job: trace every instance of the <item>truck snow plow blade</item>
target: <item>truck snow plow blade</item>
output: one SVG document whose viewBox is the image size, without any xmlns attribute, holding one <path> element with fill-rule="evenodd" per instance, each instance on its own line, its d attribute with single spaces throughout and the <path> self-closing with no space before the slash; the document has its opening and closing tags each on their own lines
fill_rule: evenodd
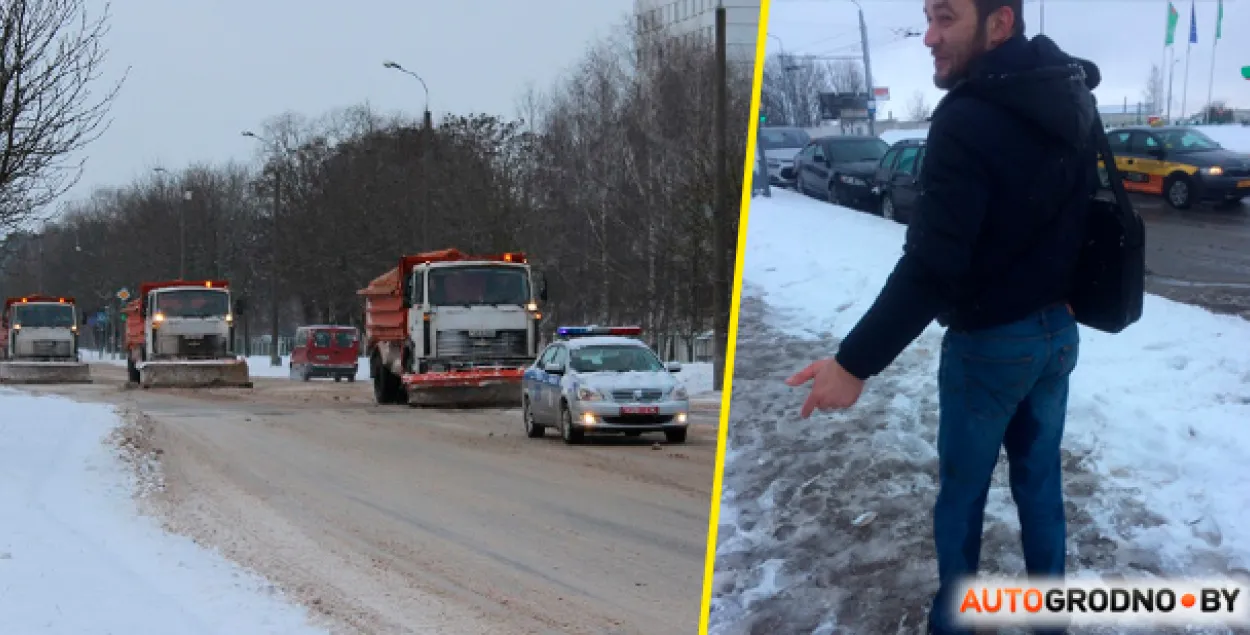
<svg viewBox="0 0 1250 635">
<path fill-rule="evenodd" d="M 0 363 L 0 384 L 81 384 L 92 383 L 88 364 L 79 362 L 63 362 L 7 361 Z"/>
<path fill-rule="evenodd" d="M 242 360 L 181 360 L 146 362 L 139 366 L 140 386 L 144 388 L 189 388 L 232 387 L 249 388 L 253 387 L 246 362 Z"/>
<path fill-rule="evenodd" d="M 403 382 L 408 395 L 409 406 L 478 407 L 518 407 L 521 401 L 521 381 L 523 373 L 522 369 L 477 369 L 475 370 L 403 376 Z"/>
</svg>

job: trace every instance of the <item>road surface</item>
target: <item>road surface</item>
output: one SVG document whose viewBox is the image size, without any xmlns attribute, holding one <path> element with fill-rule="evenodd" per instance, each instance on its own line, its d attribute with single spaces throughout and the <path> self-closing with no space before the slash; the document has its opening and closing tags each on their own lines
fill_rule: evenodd
<svg viewBox="0 0 1250 635">
<path fill-rule="evenodd" d="M 1201 205 L 1187 211 L 1172 210 L 1161 198 L 1133 195 L 1134 206 L 1147 222 L 1147 243 L 1148 291 L 1178 301 L 1202 306 L 1216 312 L 1232 314 L 1250 318 L 1250 205 L 1244 204 L 1236 209 L 1218 209 L 1210 205 Z"/>
<path fill-rule="evenodd" d="M 159 451 L 165 484 L 150 506 L 173 531 L 186 534 L 259 571 L 322 616 L 337 632 L 438 633 L 558 633 L 632 635 L 686 635 L 697 631 L 715 445 L 716 413 L 694 414 L 688 444 L 667 446 L 644 434 L 642 440 L 611 437 L 583 446 L 567 446 L 553 436 L 536 441 L 524 437 L 519 411 L 447 411 L 375 406 L 367 384 L 256 379 L 255 390 L 223 389 L 207 391 L 124 389 L 124 368 L 93 365 L 94 385 L 31 388 L 35 391 L 117 404 L 128 416 L 135 445 Z"/>
</svg>

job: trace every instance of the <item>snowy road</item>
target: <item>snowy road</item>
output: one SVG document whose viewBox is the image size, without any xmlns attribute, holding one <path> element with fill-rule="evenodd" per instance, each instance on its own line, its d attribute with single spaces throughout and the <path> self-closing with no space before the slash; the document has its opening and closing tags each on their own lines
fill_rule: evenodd
<svg viewBox="0 0 1250 635">
<path fill-rule="evenodd" d="M 249 565 L 348 632 L 425 633 L 552 633 L 685 635 L 696 630 L 715 445 L 715 413 L 695 414 L 689 444 L 670 446 L 612 438 L 585 446 L 567 447 L 557 439 L 526 440 L 517 412 L 449 412 L 373 406 L 367 383 L 298 382 L 259 378 L 254 391 L 122 391 L 123 368 L 95 364 L 96 386 L 40 388 L 84 400 L 113 402 L 141 415 L 144 442 L 161 449 L 166 486 L 158 508 L 173 529 L 219 548 L 233 560 Z"/>
<path fill-rule="evenodd" d="M 17 635 L 91 635 L 111 633 L 134 635 L 230 635 L 239 633 L 305 635 L 326 632 L 307 625 L 308 612 L 285 600 L 271 585 L 190 541 L 164 532 L 156 522 L 140 515 L 132 497 L 136 486 L 134 474 L 114 453 L 118 446 L 111 442 L 120 422 L 111 408 L 53 398 L 39 398 L 0 388 L 0 568 L 0 632 Z"/>
<path fill-rule="evenodd" d="M 785 631 L 819 634 L 918 633 L 937 583 L 930 515 L 936 491 L 936 369 L 942 329 L 934 324 L 883 375 L 869 382 L 860 403 L 850 410 L 799 420 L 803 391 L 787 388 L 782 381 L 809 361 L 829 352 L 870 306 L 901 251 L 903 226 L 786 192 L 775 192 L 772 200 L 755 199 L 750 217 L 720 524 L 711 635 L 751 635 Z M 1250 428 L 1250 323 L 1150 296 L 1142 322 L 1114 337 L 1082 329 L 1081 362 L 1074 377 L 1064 449 L 1070 572 L 1084 575 L 1147 574 L 1176 575 L 1245 573 L 1250 566 Z M 987 509 L 982 564 L 986 573 L 1021 573 L 1018 524 L 1006 480 L 1005 460 L 995 475 Z"/>
</svg>

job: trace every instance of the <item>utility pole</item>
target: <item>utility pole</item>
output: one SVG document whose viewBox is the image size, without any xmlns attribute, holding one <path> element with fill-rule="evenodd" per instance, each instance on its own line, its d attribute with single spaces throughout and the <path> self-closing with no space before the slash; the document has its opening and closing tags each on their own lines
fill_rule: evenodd
<svg viewBox="0 0 1250 635">
<path fill-rule="evenodd" d="M 183 194 L 183 204 L 179 214 L 180 228 L 180 267 L 179 280 L 186 280 L 186 225 L 185 223 L 186 209 L 193 197 L 192 190 L 186 190 Z"/>
<path fill-rule="evenodd" d="M 273 194 L 273 206 L 271 224 L 271 255 L 272 265 L 270 275 L 270 287 L 269 291 L 271 306 L 271 339 L 270 362 L 271 367 L 281 367 L 281 358 L 279 350 L 279 308 L 278 273 L 280 261 L 279 250 L 280 241 L 279 236 L 280 221 L 281 172 L 279 163 L 275 161 L 270 163 L 274 179 Z M 244 130 L 241 135 L 255 139 L 268 146 L 273 146 L 268 140 L 250 131 Z"/>
<path fill-rule="evenodd" d="M 721 390 L 723 386 L 728 339 L 731 286 L 728 261 L 731 249 L 727 228 L 730 218 L 728 195 L 729 183 L 727 149 L 727 110 L 728 106 L 727 83 L 727 27 L 726 10 L 723 4 L 718 4 L 715 14 L 715 42 L 716 60 L 715 85 L 715 172 L 713 226 L 713 334 L 713 374 L 714 390 Z"/>
<path fill-rule="evenodd" d="M 872 73 L 869 42 L 865 19 L 862 7 L 857 0 L 853 0 L 857 6 L 865 71 L 865 80 L 867 85 L 868 107 L 868 123 L 870 136 L 876 136 L 875 127 L 875 116 L 876 112 L 875 93 Z"/>
<path fill-rule="evenodd" d="M 278 272 L 281 261 L 279 257 L 279 224 L 281 185 L 281 172 L 276 163 L 273 171 L 274 177 L 272 235 L 272 241 L 271 250 L 274 264 L 271 271 L 270 282 L 271 310 L 271 340 L 270 363 L 271 367 L 281 367 L 281 360 L 279 346 L 279 313 Z"/>
</svg>

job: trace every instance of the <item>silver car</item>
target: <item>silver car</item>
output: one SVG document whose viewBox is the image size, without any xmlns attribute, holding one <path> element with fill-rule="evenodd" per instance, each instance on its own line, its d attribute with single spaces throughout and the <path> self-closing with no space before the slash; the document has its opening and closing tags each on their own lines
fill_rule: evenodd
<svg viewBox="0 0 1250 635">
<path fill-rule="evenodd" d="M 543 437 L 546 427 L 558 428 L 565 443 L 578 443 L 589 433 L 609 432 L 637 436 L 645 432 L 664 432 L 668 443 L 684 443 L 687 436 L 689 401 L 687 390 L 674 375 L 682 367 L 677 362 L 663 363 L 643 341 L 620 335 L 572 335 L 568 327 L 560 329 L 565 338 L 549 345 L 523 375 L 522 405 L 526 433 L 531 438 Z"/>
<path fill-rule="evenodd" d="M 772 126 L 759 128 L 757 149 L 765 155 L 770 184 L 774 186 L 792 188 L 796 185 L 793 173 L 796 155 L 812 140 L 804 129 L 795 127 Z M 782 173 L 783 168 L 791 167 L 790 176 Z"/>
</svg>

